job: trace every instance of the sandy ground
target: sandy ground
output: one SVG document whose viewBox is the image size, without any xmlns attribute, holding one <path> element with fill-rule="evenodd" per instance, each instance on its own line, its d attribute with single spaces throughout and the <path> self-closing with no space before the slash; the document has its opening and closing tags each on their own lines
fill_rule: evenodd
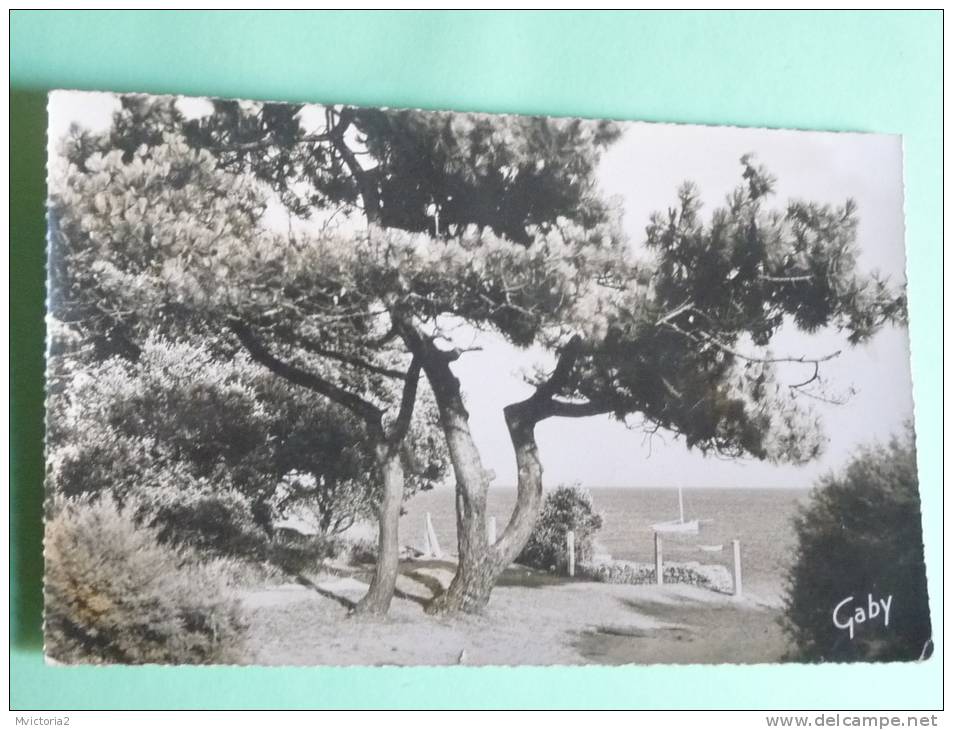
<svg viewBox="0 0 953 730">
<path fill-rule="evenodd" d="M 404 571 L 414 570 L 413 577 L 402 575 L 398 586 L 405 597 L 396 599 L 387 618 L 350 617 L 345 603 L 361 598 L 367 584 L 350 577 L 312 576 L 308 585 L 291 584 L 244 591 L 242 598 L 249 622 L 248 663 L 278 665 L 547 665 L 558 664 L 747 663 L 780 661 L 788 647 L 777 620 L 779 609 L 750 598 L 739 600 L 687 585 L 631 586 L 551 579 L 543 574 L 509 575 L 495 588 L 486 612 L 481 616 L 436 617 L 425 615 L 419 600 L 429 596 L 436 582 L 445 583 L 451 572 L 442 568 L 405 566 Z"/>
</svg>

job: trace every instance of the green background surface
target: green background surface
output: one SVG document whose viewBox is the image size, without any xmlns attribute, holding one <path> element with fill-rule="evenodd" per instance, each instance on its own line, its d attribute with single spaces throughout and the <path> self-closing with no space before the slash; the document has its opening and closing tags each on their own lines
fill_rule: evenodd
<svg viewBox="0 0 953 730">
<path fill-rule="evenodd" d="M 942 612 L 941 497 L 942 17 L 939 12 L 885 13 L 676 13 L 343 12 L 13 11 L 11 22 L 11 239 L 12 465 L 11 498 L 11 702 L 15 709 L 141 708 L 495 707 L 554 707 L 906 709 L 941 706 Z M 921 664 L 868 666 L 741 666 L 534 668 L 54 668 L 43 665 L 41 626 L 42 369 L 43 365 L 45 92 L 57 87 L 618 118 L 622 119 L 900 133 L 904 135 L 912 353 L 926 552 L 937 653 Z"/>
</svg>

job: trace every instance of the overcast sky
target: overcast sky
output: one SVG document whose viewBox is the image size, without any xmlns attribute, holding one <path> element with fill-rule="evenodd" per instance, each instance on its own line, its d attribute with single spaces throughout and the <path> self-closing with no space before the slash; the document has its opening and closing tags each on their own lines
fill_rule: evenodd
<svg viewBox="0 0 953 730">
<path fill-rule="evenodd" d="M 902 143 L 898 136 L 629 123 L 621 140 L 605 155 L 597 174 L 603 192 L 621 198 L 625 228 L 632 246 L 642 247 L 650 213 L 675 205 L 677 188 L 685 179 L 697 183 L 708 214 L 741 180 L 740 156 L 752 152 L 778 179 L 774 204 L 781 207 L 792 197 L 839 204 L 850 196 L 858 203 L 860 267 L 863 271 L 878 270 L 896 283 L 905 281 L 902 164 Z M 857 391 L 844 406 L 814 403 L 824 420 L 829 441 L 824 457 L 806 466 L 781 466 L 753 461 L 727 461 L 687 451 L 682 443 L 661 433 L 648 441 L 641 432 L 604 418 L 552 419 L 538 426 L 538 434 L 547 485 L 577 481 L 589 486 L 810 486 L 819 475 L 843 465 L 856 446 L 897 433 L 913 413 L 907 329 L 891 326 L 865 345 L 847 350 L 838 358 L 824 365 L 823 373 L 833 391 Z M 467 394 L 472 428 L 487 467 L 497 474 L 495 485 L 515 484 L 515 467 L 501 408 L 530 394 L 520 374 L 536 362 L 538 353 L 519 350 L 485 337 L 482 352 L 467 353 L 454 367 Z M 57 92 L 50 102 L 50 137 L 55 141 L 74 122 L 95 131 L 107 127 L 117 100 L 108 94 Z M 843 348 L 843 340 L 827 332 L 811 337 L 785 331 L 773 345 L 774 354 L 821 355 Z M 190 114 L 203 114 L 211 107 L 196 99 L 181 104 Z"/>
</svg>

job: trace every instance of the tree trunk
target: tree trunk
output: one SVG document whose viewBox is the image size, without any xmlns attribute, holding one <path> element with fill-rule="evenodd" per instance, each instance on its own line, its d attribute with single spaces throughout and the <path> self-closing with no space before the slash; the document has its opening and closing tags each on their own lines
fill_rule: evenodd
<svg viewBox="0 0 953 730">
<path fill-rule="evenodd" d="M 486 605 L 493 578 L 486 534 L 486 494 L 488 483 L 481 459 L 469 429 L 467 412 L 459 390 L 459 383 L 444 363 L 450 382 L 448 387 L 434 388 L 442 425 L 453 466 L 456 483 L 456 508 L 458 569 L 447 591 L 436 598 L 427 609 L 432 613 L 479 612 Z"/>
<path fill-rule="evenodd" d="M 485 551 L 472 550 L 465 555 L 461 555 L 455 575 L 447 591 L 439 595 L 426 606 L 427 613 L 448 615 L 460 612 L 473 614 L 482 612 L 486 607 L 494 584 L 499 574 L 495 569 L 491 556 Z"/>
<path fill-rule="evenodd" d="M 479 612 L 487 605 L 492 589 L 500 575 L 519 555 L 532 533 L 542 504 L 542 467 L 535 438 L 535 426 L 552 415 L 580 417 L 608 412 L 604 406 L 593 403 L 554 402 L 553 397 L 565 383 L 578 355 L 581 339 L 576 336 L 563 348 L 553 374 L 526 400 L 506 406 L 504 414 L 514 449 L 518 470 L 517 504 L 503 533 L 494 545 L 488 545 L 486 530 L 486 498 L 488 479 L 468 426 L 469 415 L 463 403 L 459 381 L 453 374 L 449 364 L 459 356 L 459 351 L 442 351 L 416 328 L 408 316 L 394 320 L 408 347 L 420 361 L 430 383 L 438 408 L 456 479 L 456 505 L 458 548 L 458 567 L 449 588 L 427 606 L 430 613 Z"/>
<path fill-rule="evenodd" d="M 579 354 L 581 340 L 578 336 L 572 338 L 561 351 L 556 367 L 549 379 L 538 386 L 536 392 L 526 400 L 507 406 L 503 411 L 513 446 L 518 470 L 518 485 L 517 502 L 508 525 L 494 547 L 494 568 L 497 576 L 517 558 L 531 536 L 542 505 L 542 480 L 543 470 L 535 437 L 535 428 L 542 420 L 557 414 L 580 417 L 609 412 L 603 405 L 592 403 L 558 403 L 552 398 L 565 384 Z"/>
<path fill-rule="evenodd" d="M 494 547 L 494 564 L 498 575 L 518 557 L 532 533 L 542 505 L 542 478 L 543 470 L 535 437 L 535 428 L 539 416 L 523 403 L 507 406 L 503 411 L 514 449 L 518 469 L 517 500 L 511 519 Z"/>
<path fill-rule="evenodd" d="M 486 544 L 485 511 L 486 484 L 484 483 L 479 514 L 472 510 L 470 518 L 461 506 L 458 492 L 458 535 L 462 529 L 461 520 L 467 521 L 467 526 L 479 533 L 485 552 L 472 551 L 463 559 L 462 543 L 458 570 L 448 591 L 433 604 L 432 611 L 446 613 L 454 611 L 479 612 L 487 605 L 493 588 L 502 573 L 518 556 L 532 533 L 542 502 L 542 468 L 534 433 L 536 421 L 529 410 L 517 404 L 505 409 L 506 420 L 515 452 L 518 469 L 518 487 L 517 502 L 510 520 L 496 544 L 491 546 Z"/>
<path fill-rule="evenodd" d="M 456 504 L 458 567 L 450 586 L 429 605 L 427 610 L 432 613 L 479 612 L 486 604 L 493 578 L 486 534 L 486 494 L 488 483 L 481 459 L 469 429 L 469 416 L 462 398 L 459 380 L 453 375 L 449 364 L 454 356 L 440 350 L 429 340 L 424 337 L 406 320 L 402 325 L 403 335 L 410 349 L 419 358 L 434 395 L 456 480 Z"/>
<path fill-rule="evenodd" d="M 480 612 L 485 608 L 497 578 L 519 553 L 531 533 L 541 503 L 542 473 L 533 430 L 539 419 L 534 408 L 536 402 L 515 404 L 506 409 L 507 422 L 516 451 L 519 473 L 518 502 L 512 518 L 495 546 L 488 545 L 486 527 L 486 506 L 488 479 L 469 428 L 469 416 L 462 398 L 459 382 L 449 366 L 457 354 L 439 350 L 432 341 L 422 336 L 408 320 L 401 321 L 402 334 L 409 348 L 420 359 L 436 401 L 456 480 L 456 506 L 458 566 L 448 590 L 431 602 L 427 609 L 429 613 Z"/>
<path fill-rule="evenodd" d="M 399 450 L 385 445 L 381 445 L 376 448 L 379 467 L 381 472 L 384 492 L 379 509 L 379 535 L 378 542 L 379 552 L 374 575 L 367 593 L 354 608 L 354 614 L 383 614 L 388 611 L 395 589 L 399 566 L 399 547 L 398 526 L 404 486 L 404 476 Z"/>
</svg>

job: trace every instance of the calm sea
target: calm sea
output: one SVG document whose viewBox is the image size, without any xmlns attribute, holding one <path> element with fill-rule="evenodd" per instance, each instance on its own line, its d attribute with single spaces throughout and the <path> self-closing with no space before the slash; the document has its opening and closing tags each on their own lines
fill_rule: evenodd
<svg viewBox="0 0 953 730">
<path fill-rule="evenodd" d="M 699 535 L 686 536 L 665 535 L 663 549 L 664 559 L 732 565 L 731 539 L 741 540 L 743 577 L 747 592 L 775 601 L 781 596 L 787 565 L 793 553 L 794 537 L 791 520 L 799 505 L 807 501 L 809 489 L 751 488 L 737 489 L 705 488 L 683 490 L 686 519 L 702 519 Z M 603 517 L 603 527 L 595 539 L 614 558 L 647 562 L 653 561 L 653 523 L 678 518 L 678 492 L 672 488 L 590 488 L 595 508 Z M 414 545 L 422 544 L 426 512 L 430 512 L 442 550 L 456 553 L 456 536 L 453 491 L 442 489 L 416 495 L 406 502 L 400 526 L 402 543 Z M 490 488 L 488 495 L 489 513 L 496 516 L 499 532 L 503 529 L 515 502 L 515 488 Z M 718 552 L 700 550 L 699 545 L 724 547 Z"/>
</svg>

